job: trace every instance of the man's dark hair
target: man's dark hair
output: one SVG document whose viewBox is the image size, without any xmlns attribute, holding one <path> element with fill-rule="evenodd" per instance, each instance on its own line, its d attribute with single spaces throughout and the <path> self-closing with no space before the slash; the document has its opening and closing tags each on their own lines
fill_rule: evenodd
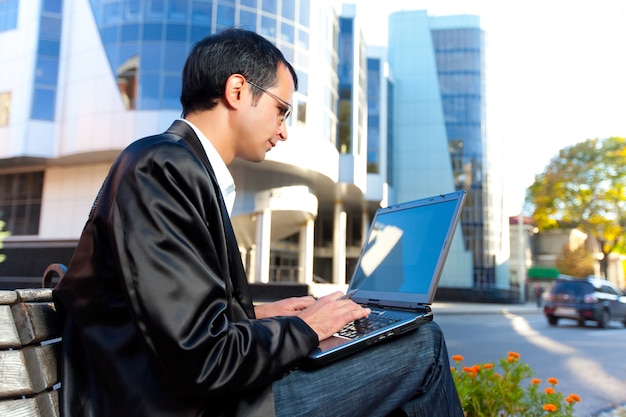
<svg viewBox="0 0 626 417">
<path fill-rule="evenodd" d="M 193 46 L 185 64 L 182 75 L 182 91 L 180 100 L 183 108 L 183 116 L 187 115 L 192 112 L 212 109 L 224 94 L 226 81 L 233 74 L 240 74 L 250 81 L 265 89 L 274 85 L 277 80 L 277 71 L 279 63 L 283 64 L 290 70 L 297 91 L 297 76 L 291 64 L 286 60 L 281 51 L 270 42 L 255 32 L 236 28 L 231 28 L 217 34 L 202 39 Z M 253 95 L 258 98 L 262 94 L 261 90 L 253 89 Z"/>
</svg>

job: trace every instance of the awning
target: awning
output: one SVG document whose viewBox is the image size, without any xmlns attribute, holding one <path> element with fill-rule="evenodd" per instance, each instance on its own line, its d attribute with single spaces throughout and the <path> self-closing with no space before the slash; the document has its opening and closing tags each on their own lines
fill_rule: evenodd
<svg viewBox="0 0 626 417">
<path fill-rule="evenodd" d="M 560 273 L 558 269 L 553 267 L 530 267 L 527 272 L 528 278 L 537 279 L 542 279 L 547 280 L 556 279 Z"/>
</svg>

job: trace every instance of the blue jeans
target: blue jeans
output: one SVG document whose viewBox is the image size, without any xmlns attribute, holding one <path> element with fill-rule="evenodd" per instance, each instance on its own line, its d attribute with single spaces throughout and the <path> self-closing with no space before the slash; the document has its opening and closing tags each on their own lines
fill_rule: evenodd
<svg viewBox="0 0 626 417">
<path fill-rule="evenodd" d="M 451 373 L 447 350 L 442 332 L 433 321 L 401 337 L 369 348 L 359 353 L 319 369 L 310 371 L 298 370 L 273 383 L 276 417 L 324 416 L 333 417 L 376 416 L 401 415 L 427 417 L 463 417 L 463 413 Z"/>
</svg>

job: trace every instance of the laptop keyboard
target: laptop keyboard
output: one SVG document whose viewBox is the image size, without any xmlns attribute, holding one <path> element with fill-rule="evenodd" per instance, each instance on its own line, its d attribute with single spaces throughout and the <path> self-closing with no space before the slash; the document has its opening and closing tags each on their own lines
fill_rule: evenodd
<svg viewBox="0 0 626 417">
<path fill-rule="evenodd" d="M 369 316 L 347 324 L 338 332 L 334 335 L 352 339 L 360 336 L 365 335 L 383 327 L 400 321 L 399 318 L 378 314 L 373 312 Z"/>
</svg>

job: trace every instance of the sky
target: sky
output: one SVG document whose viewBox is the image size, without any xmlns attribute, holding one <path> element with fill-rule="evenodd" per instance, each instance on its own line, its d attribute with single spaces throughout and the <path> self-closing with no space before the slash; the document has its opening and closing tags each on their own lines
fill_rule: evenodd
<svg viewBox="0 0 626 417">
<path fill-rule="evenodd" d="M 536 174 L 540 174 L 559 150 L 591 138 L 626 137 L 626 0 L 357 0 L 357 15 L 363 24 L 364 36 L 368 45 L 385 45 L 387 38 L 387 16 L 396 10 L 426 10 L 430 16 L 469 14 L 479 16 L 485 39 L 487 138 L 503 172 L 505 215 L 514 216 L 521 212 L 526 190 L 533 182 Z"/>
</svg>

